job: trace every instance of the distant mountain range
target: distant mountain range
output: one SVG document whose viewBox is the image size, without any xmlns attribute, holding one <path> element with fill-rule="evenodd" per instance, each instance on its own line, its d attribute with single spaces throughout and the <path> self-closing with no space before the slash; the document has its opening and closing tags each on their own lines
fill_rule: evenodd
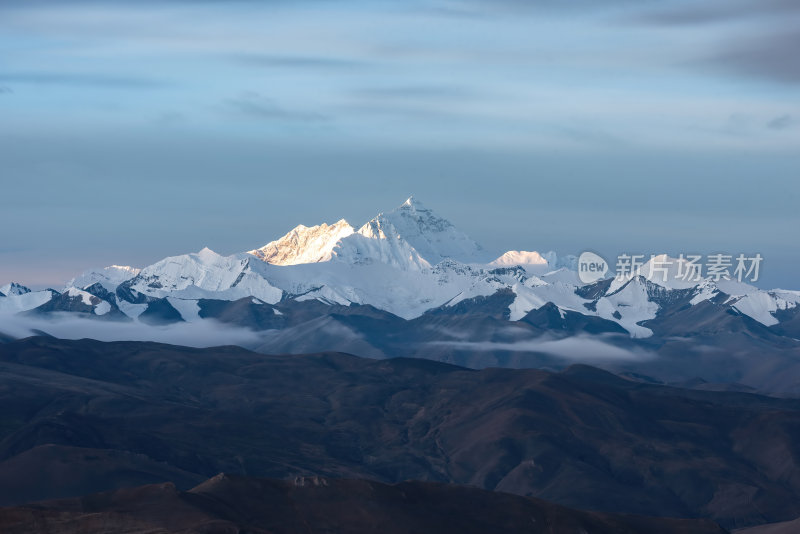
<svg viewBox="0 0 800 534">
<path fill-rule="evenodd" d="M 330 225 L 298 226 L 282 237 L 251 251 L 224 257 L 208 249 L 164 259 L 143 269 L 115 266 L 85 272 L 57 290 L 31 291 L 18 283 L 0 287 L 0 311 L 5 317 L 0 329 L 8 337 L 20 337 L 37 330 L 64 337 L 98 337 L 102 339 L 162 339 L 165 325 L 215 323 L 215 331 L 247 331 L 237 343 L 259 351 L 292 353 L 339 350 L 372 357 L 416 356 L 476 367 L 496 366 L 560 368 L 580 360 L 657 382 L 693 384 L 704 388 L 732 387 L 791 394 L 800 394 L 800 291 L 766 290 L 731 280 L 685 282 L 672 270 L 664 280 L 651 275 L 650 263 L 628 276 L 584 284 L 576 274 L 576 257 L 529 251 L 510 251 L 493 260 L 480 245 L 412 197 L 396 209 L 379 215 L 357 228 L 342 220 Z"/>
</svg>

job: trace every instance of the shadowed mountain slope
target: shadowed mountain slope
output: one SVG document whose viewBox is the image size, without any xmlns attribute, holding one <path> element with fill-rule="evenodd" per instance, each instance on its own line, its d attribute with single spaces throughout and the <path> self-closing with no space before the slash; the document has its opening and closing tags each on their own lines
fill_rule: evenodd
<svg viewBox="0 0 800 534">
<path fill-rule="evenodd" d="M 186 492 L 179 491 L 173 484 L 154 485 L 73 499 L 0 510 L 0 529 L 6 534 L 76 534 L 86 532 L 116 534 L 151 532 L 218 533 L 239 532 L 281 534 L 306 533 L 390 534 L 507 533 L 528 532 L 532 533 L 653 534 L 724 534 L 724 530 L 708 520 L 683 520 L 613 515 L 573 510 L 535 499 L 465 487 L 433 483 L 407 482 L 392 486 L 361 480 L 332 480 L 316 477 L 284 481 L 238 477 L 221 474 Z"/>
<path fill-rule="evenodd" d="M 277 478 L 312 475 L 342 478 L 365 478 L 392 483 L 410 479 L 456 483 L 540 498 L 576 508 L 675 517 L 707 517 L 733 528 L 800 517 L 800 402 L 741 393 L 684 390 L 631 381 L 591 367 L 577 365 L 557 374 L 538 370 L 488 369 L 477 371 L 425 360 L 405 359 L 370 360 L 337 353 L 296 356 L 268 356 L 233 347 L 197 349 L 151 343 L 30 338 L 0 346 L 0 480 L 17 480 L 0 497 L 2 504 L 69 496 L 130 485 L 174 480 L 182 489 L 219 472 Z M 44 479 L 24 476 L 36 466 L 49 473 Z"/>
</svg>

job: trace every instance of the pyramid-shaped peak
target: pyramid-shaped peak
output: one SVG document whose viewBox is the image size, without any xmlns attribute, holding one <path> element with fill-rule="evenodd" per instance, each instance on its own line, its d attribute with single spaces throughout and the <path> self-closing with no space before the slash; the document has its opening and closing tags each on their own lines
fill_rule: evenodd
<svg viewBox="0 0 800 534">
<path fill-rule="evenodd" d="M 415 197 L 411 196 L 402 204 L 396 208 L 386 213 L 379 214 L 377 218 L 387 220 L 393 224 L 400 230 L 408 230 L 409 224 L 423 232 L 438 232 L 455 227 L 450 221 L 440 216 L 430 209 L 426 207 L 418 200 Z"/>
<path fill-rule="evenodd" d="M 438 215 L 432 210 L 426 207 L 415 197 L 411 196 L 403 204 L 391 211 L 379 215 L 375 220 L 381 222 L 382 226 L 391 225 L 399 237 L 410 244 L 416 251 L 432 265 L 448 258 L 464 262 L 474 262 L 481 259 L 483 254 L 482 248 L 465 234 L 457 229 L 450 221 Z"/>
<path fill-rule="evenodd" d="M 218 254 L 209 248 L 210 247 L 204 246 L 197 254 L 200 256 L 214 257 L 219 256 Z"/>
<path fill-rule="evenodd" d="M 412 194 L 405 202 L 399 206 L 400 209 L 405 208 L 425 209 L 422 203 L 416 198 Z"/>
</svg>

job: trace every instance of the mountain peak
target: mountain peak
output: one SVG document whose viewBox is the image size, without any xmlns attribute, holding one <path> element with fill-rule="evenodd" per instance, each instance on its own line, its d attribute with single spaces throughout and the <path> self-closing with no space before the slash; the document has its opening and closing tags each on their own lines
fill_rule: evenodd
<svg viewBox="0 0 800 534">
<path fill-rule="evenodd" d="M 84 272 L 80 275 L 72 279 L 65 284 L 64 288 L 75 287 L 80 289 L 84 289 L 95 284 L 99 283 L 107 290 L 113 292 L 119 284 L 131 279 L 140 273 L 140 269 L 129 266 L 112 265 L 101 269 L 90 269 Z"/>
<path fill-rule="evenodd" d="M 420 201 L 411 196 L 402 204 L 389 212 L 381 213 L 363 225 L 354 235 L 345 237 L 334 247 L 332 255 L 339 261 L 361 264 L 376 262 L 389 264 L 404 270 L 418 270 L 427 268 L 450 258 L 463 263 L 478 263 L 482 261 L 482 248 L 465 234 L 456 229 L 453 224 L 422 205 Z"/>
<path fill-rule="evenodd" d="M 613 292 L 622 287 L 630 280 L 639 277 L 643 279 L 669 289 L 687 289 L 695 287 L 701 282 L 700 277 L 693 275 L 690 263 L 684 259 L 670 257 L 666 254 L 653 255 L 648 261 L 636 266 L 634 270 L 621 277 L 616 277 L 610 287 L 609 292 Z"/>
<path fill-rule="evenodd" d="M 201 249 L 197 254 L 200 258 L 209 259 L 213 259 L 219 256 L 219 254 L 215 252 L 208 247 L 206 246 Z"/>
<path fill-rule="evenodd" d="M 526 265 L 543 265 L 547 266 L 549 262 L 538 251 L 525 251 L 511 250 L 504 253 L 489 264 L 492 265 L 503 266 Z"/>
<path fill-rule="evenodd" d="M 307 227 L 303 225 L 298 225 L 280 238 L 258 249 L 249 251 L 249 253 L 268 263 L 279 265 L 292 265 L 304 263 L 313 263 L 330 260 L 333 249 L 341 239 L 352 234 L 355 230 L 345 219 L 341 219 L 332 225 L 325 223 L 315 226 Z"/>
<path fill-rule="evenodd" d="M 413 208 L 424 209 L 424 207 L 421 202 L 412 195 L 402 204 L 397 208 L 399 209 L 413 207 Z"/>
<path fill-rule="evenodd" d="M 340 261 L 352 261 L 356 263 L 382 262 L 405 268 L 419 269 L 438 263 L 447 258 L 463 262 L 481 262 L 482 248 L 463 233 L 457 230 L 451 222 L 437 215 L 411 195 L 404 203 L 389 212 L 381 213 L 363 225 L 356 231 L 344 218 L 331 225 L 325 224 L 309 227 L 300 224 L 279 239 L 249 253 L 268 263 L 279 265 L 290 265 L 328 261 L 335 257 Z"/>
<path fill-rule="evenodd" d="M 375 218 L 390 223 L 397 231 L 398 235 L 411 245 L 417 252 L 431 264 L 435 264 L 446 258 L 450 258 L 463 262 L 473 262 L 480 261 L 483 251 L 482 247 L 456 228 L 450 221 L 438 215 L 430 209 L 426 207 L 412 195 L 403 204 L 391 211 L 380 215 Z"/>
<path fill-rule="evenodd" d="M 16 296 L 26 294 L 32 291 L 28 288 L 15 282 L 13 282 L 0 287 L 0 293 L 6 296 Z"/>
<path fill-rule="evenodd" d="M 126 265 L 118 265 L 114 264 L 105 268 L 107 270 L 115 270 L 123 272 L 139 273 L 137 272 L 141 269 Z"/>
<path fill-rule="evenodd" d="M 438 217 L 419 200 L 415 196 L 410 196 L 407 200 L 400 205 L 387 213 L 396 213 L 400 212 L 413 213 L 419 212 L 429 214 L 435 217 Z M 450 224 L 449 221 L 443 220 Z"/>
<path fill-rule="evenodd" d="M 401 236 L 393 225 L 381 215 L 364 224 L 357 232 L 344 238 L 338 242 L 332 252 L 333 258 L 341 262 L 364 265 L 374 263 L 383 263 L 405 271 L 417 271 L 431 267 L 430 263 L 418 253 L 418 251 Z"/>
</svg>

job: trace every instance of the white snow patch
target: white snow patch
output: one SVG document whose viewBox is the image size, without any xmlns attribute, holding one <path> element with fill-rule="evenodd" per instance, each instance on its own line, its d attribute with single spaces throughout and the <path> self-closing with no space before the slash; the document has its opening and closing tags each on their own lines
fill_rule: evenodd
<svg viewBox="0 0 800 534">
<path fill-rule="evenodd" d="M 617 322 L 635 338 L 645 338 L 653 335 L 653 331 L 637 323 L 655 318 L 659 308 L 657 303 L 649 301 L 644 283 L 638 278 L 628 283 L 625 287 L 613 294 L 599 299 L 596 306 L 598 315 L 602 318 Z M 615 312 L 618 312 L 621 318 L 614 317 Z"/>
<path fill-rule="evenodd" d="M 197 300 L 190 300 L 172 297 L 167 297 L 167 301 L 179 312 L 184 321 L 189 322 L 194 322 L 202 319 L 199 317 L 200 308 Z"/>
<path fill-rule="evenodd" d="M 82 303 L 88 306 L 92 306 L 94 299 L 100 300 L 93 295 L 87 292 L 74 287 L 66 288 L 65 294 L 73 298 L 81 297 Z"/>
<path fill-rule="evenodd" d="M 40 306 L 50 301 L 54 294 L 48 290 L 41 291 L 31 292 L 15 295 L 8 296 L 4 298 L 0 298 L 0 312 L 13 313 L 18 313 L 31 310 Z"/>
<path fill-rule="evenodd" d="M 140 315 L 146 310 L 148 306 L 146 303 L 142 304 L 134 304 L 121 299 L 117 298 L 117 305 L 120 310 L 126 315 L 131 318 L 136 318 Z"/>
<path fill-rule="evenodd" d="M 712 281 L 708 280 L 703 280 L 698 287 L 698 292 L 690 301 L 690 305 L 695 305 L 707 300 L 710 300 L 719 294 L 718 288 Z"/>
</svg>

